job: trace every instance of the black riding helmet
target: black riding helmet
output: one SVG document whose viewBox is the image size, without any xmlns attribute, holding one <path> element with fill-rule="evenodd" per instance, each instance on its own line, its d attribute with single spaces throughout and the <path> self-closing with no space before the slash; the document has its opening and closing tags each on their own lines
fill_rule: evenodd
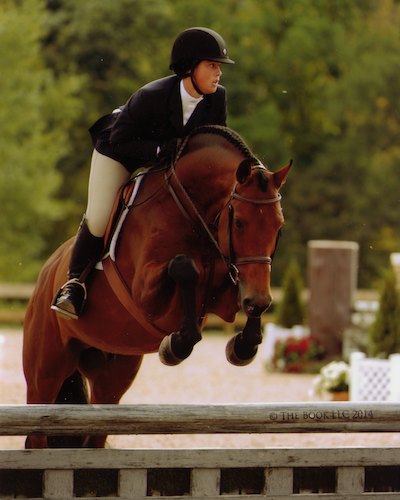
<svg viewBox="0 0 400 500">
<path fill-rule="evenodd" d="M 228 57 L 226 45 L 224 39 L 216 32 L 208 28 L 200 27 L 194 27 L 185 30 L 178 35 L 172 47 L 170 63 L 170 68 L 178 75 L 182 76 L 189 73 L 202 60 L 207 60 L 221 63 L 234 64 L 234 61 Z"/>
</svg>

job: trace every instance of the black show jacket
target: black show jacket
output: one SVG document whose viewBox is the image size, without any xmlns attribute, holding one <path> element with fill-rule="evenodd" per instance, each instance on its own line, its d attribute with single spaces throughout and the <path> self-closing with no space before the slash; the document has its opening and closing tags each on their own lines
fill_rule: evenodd
<svg viewBox="0 0 400 500">
<path fill-rule="evenodd" d="M 115 112 L 101 118 L 89 129 L 96 149 L 101 153 L 120 162 L 131 172 L 137 168 L 155 160 L 157 152 L 157 148 L 165 142 L 174 138 L 181 138 L 187 135 L 195 128 L 204 125 L 226 125 L 226 92 L 223 86 L 218 86 L 217 91 L 212 94 L 205 95 L 203 99 L 196 107 L 187 124 L 183 127 L 183 116 L 180 92 L 180 77 L 173 75 L 149 83 L 133 94 L 119 112 Z"/>
</svg>

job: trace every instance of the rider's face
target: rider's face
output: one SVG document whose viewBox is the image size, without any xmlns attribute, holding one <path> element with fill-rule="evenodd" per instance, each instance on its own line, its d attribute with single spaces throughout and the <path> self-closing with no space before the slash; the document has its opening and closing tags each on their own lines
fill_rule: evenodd
<svg viewBox="0 0 400 500">
<path fill-rule="evenodd" d="M 220 63 L 206 60 L 202 60 L 196 67 L 193 73 L 192 77 L 195 83 L 199 89 L 205 94 L 211 94 L 216 92 L 219 81 L 222 74 L 221 65 Z"/>
</svg>

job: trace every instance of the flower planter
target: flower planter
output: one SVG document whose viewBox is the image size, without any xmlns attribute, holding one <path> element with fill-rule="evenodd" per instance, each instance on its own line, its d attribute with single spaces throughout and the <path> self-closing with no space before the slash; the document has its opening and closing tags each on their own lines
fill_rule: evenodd
<svg viewBox="0 0 400 500">
<path fill-rule="evenodd" d="M 331 395 L 332 401 L 349 401 L 349 392 L 347 391 L 340 391 L 338 392 L 332 392 Z"/>
<path fill-rule="evenodd" d="M 343 361 L 331 361 L 331 362 L 322 367 L 318 376 L 314 379 L 313 386 L 313 394 L 316 396 L 329 396 L 329 399 L 333 401 L 349 401 L 349 367 L 347 363 Z"/>
</svg>

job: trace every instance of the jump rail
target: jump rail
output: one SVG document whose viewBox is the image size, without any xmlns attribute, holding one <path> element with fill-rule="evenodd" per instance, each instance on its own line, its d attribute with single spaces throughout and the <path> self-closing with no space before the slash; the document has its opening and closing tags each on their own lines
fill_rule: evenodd
<svg viewBox="0 0 400 500">
<path fill-rule="evenodd" d="M 24 435 L 37 432 L 53 435 L 69 435 L 88 432 L 92 434 L 160 434 L 170 433 L 178 434 L 262 433 L 336 432 L 400 432 L 400 403 L 326 403 L 294 403 L 202 405 L 75 405 L 30 405 L 0 406 L 0 435 Z"/>
<path fill-rule="evenodd" d="M 96 496 L 100 498 L 156 498 L 167 497 L 171 500 L 191 498 L 204 499 L 294 499 L 309 500 L 321 497 L 331 499 L 400 498 L 400 449 L 394 447 L 294 448 L 241 449 L 100 449 L 0 450 L 0 498 L 84 498 Z M 191 405 L 100 405 L 96 406 L 60 405 L 0 406 L 0 435 L 23 435 L 31 433 L 44 433 L 49 435 L 96 434 L 171 434 L 349 432 L 400 432 L 400 404 L 384 403 L 363 404 L 345 403 L 294 403 L 288 404 Z"/>
</svg>

